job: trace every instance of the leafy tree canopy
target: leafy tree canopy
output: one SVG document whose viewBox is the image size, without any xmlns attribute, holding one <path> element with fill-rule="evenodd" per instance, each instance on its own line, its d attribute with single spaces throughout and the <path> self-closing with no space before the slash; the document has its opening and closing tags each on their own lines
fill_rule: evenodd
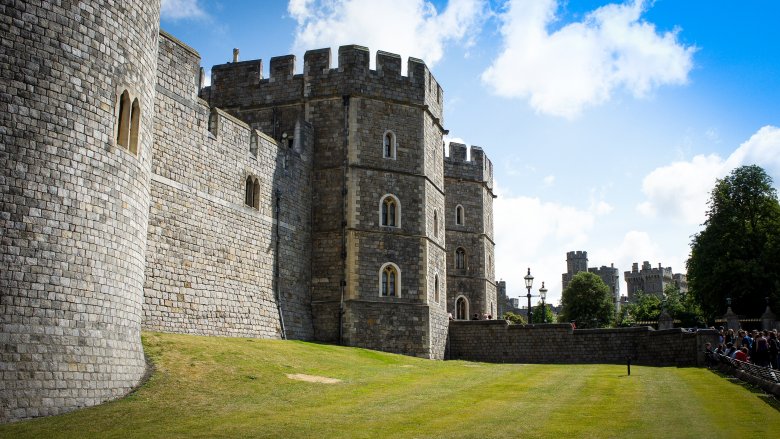
<svg viewBox="0 0 780 439">
<path fill-rule="evenodd" d="M 752 165 L 738 168 L 725 178 L 718 180 L 711 194 L 704 230 L 694 236 L 691 245 L 691 255 L 687 263 L 689 288 L 707 318 L 711 320 L 726 313 L 726 297 L 732 298 L 734 312 L 750 316 L 759 316 L 765 307 L 764 297 L 770 297 L 770 302 L 775 310 L 780 303 L 780 204 L 771 179 L 761 167 Z"/>
<path fill-rule="evenodd" d="M 532 309 L 532 319 L 534 324 L 541 323 L 555 323 L 555 318 L 551 308 L 550 304 L 545 303 L 543 308 L 541 301 Z"/>
<path fill-rule="evenodd" d="M 514 313 L 510 311 L 508 311 L 504 313 L 503 318 L 511 323 L 516 324 L 525 324 L 527 319 L 523 316 L 519 314 Z"/>
<path fill-rule="evenodd" d="M 572 279 L 563 292 L 561 304 L 562 308 L 560 320 L 566 322 L 574 320 L 578 328 L 607 327 L 614 319 L 614 307 L 609 287 L 596 274 L 588 272 L 579 272 Z"/>
</svg>

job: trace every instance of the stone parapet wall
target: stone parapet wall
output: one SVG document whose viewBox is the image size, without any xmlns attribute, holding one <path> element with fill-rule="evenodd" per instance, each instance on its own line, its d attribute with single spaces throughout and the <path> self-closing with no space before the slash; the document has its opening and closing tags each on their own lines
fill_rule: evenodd
<svg viewBox="0 0 780 439">
<path fill-rule="evenodd" d="M 448 359 L 504 363 L 535 363 L 568 364 L 591 363 L 625 364 L 630 356 L 632 364 L 655 366 L 700 366 L 704 364 L 703 352 L 705 342 L 717 343 L 717 332 L 713 330 L 703 330 L 693 333 L 678 329 L 656 331 L 649 327 L 573 330 L 569 324 L 513 325 L 503 320 L 483 321 L 450 321 Z"/>
<path fill-rule="evenodd" d="M 484 153 L 483 149 L 477 146 L 470 146 L 471 152 L 470 159 L 467 155 L 468 148 L 466 145 L 450 141 L 449 146 L 449 154 L 444 159 L 444 177 L 446 178 L 467 180 L 481 182 L 492 192 L 493 186 L 493 166 L 491 162 Z"/>
<path fill-rule="evenodd" d="M 305 99 L 340 98 L 344 95 L 364 96 L 383 100 L 416 104 L 427 109 L 442 126 L 443 91 L 422 60 L 408 58 L 406 76 L 401 75 L 401 58 L 397 55 L 379 51 L 376 55 L 376 70 L 369 69 L 370 52 L 366 47 L 354 45 L 340 47 L 338 51 L 338 68 L 331 67 L 331 49 L 322 49 L 307 51 L 304 56 L 303 74 L 295 74 L 295 56 L 289 55 L 271 58 L 269 65 L 269 78 L 262 78 L 262 60 L 254 60 L 213 66 L 211 85 L 206 96 L 213 105 L 232 109 L 252 106 L 258 103 L 273 103 L 277 105 L 285 105 Z"/>
</svg>

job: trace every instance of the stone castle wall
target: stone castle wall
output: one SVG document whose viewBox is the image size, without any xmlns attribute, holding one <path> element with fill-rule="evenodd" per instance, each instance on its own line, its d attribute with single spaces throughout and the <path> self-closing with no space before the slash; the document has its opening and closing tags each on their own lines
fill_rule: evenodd
<svg viewBox="0 0 780 439">
<path fill-rule="evenodd" d="M 197 97 L 199 60 L 197 53 L 164 32 L 161 37 L 157 84 L 155 154 L 148 240 L 144 314 L 144 329 L 211 335 L 281 337 L 281 323 L 277 307 L 276 288 L 280 288 L 284 321 L 288 337 L 308 339 L 312 337 L 309 303 L 310 243 L 310 164 L 304 155 L 250 128 L 244 123 L 217 109 L 211 109 Z M 247 178 L 259 188 L 254 206 L 246 205 Z M 278 278 L 274 273 L 278 262 L 280 272 Z M 307 142 L 299 138 L 299 146 Z"/>
<path fill-rule="evenodd" d="M 0 159 L 0 345 L 0 421 L 56 414 L 98 403 L 124 395 L 138 382 L 146 369 L 140 340 L 148 217 L 159 18 L 159 2 L 127 2 L 120 10 L 110 1 L 75 2 L 5 1 L 0 6 Z M 124 94 L 135 104 L 137 118 L 132 121 L 138 135 L 123 147 L 117 144 L 120 95 Z"/>
<path fill-rule="evenodd" d="M 503 320 L 488 321 L 455 321 L 450 324 L 449 359 L 505 363 L 529 363 L 574 364 L 591 363 L 626 364 L 628 356 L 633 364 L 655 366 L 700 366 L 704 364 L 703 351 L 706 342 L 717 343 L 718 336 L 716 330 L 707 330 L 690 333 L 678 328 L 656 331 L 649 327 L 573 330 L 569 324 L 521 325 L 512 325 Z"/>
</svg>

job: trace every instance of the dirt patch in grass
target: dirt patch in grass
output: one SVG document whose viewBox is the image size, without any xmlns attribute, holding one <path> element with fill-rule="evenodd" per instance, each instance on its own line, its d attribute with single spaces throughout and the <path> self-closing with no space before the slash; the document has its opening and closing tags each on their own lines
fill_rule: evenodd
<svg viewBox="0 0 780 439">
<path fill-rule="evenodd" d="M 340 383 L 341 380 L 333 378 L 303 374 L 285 374 L 290 379 L 308 382 L 312 382 L 329 384 L 333 384 Z"/>
</svg>

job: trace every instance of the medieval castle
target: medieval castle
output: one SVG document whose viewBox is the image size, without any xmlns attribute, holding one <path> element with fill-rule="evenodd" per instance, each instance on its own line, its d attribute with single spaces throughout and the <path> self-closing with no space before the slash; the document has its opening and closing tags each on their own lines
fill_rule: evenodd
<svg viewBox="0 0 780 439">
<path fill-rule="evenodd" d="M 448 332 L 448 313 L 461 320 L 474 313 L 496 314 L 492 204 L 493 190 L 492 165 L 480 148 L 454 144 L 444 153 L 443 91 L 422 61 L 409 58 L 407 76 L 402 76 L 400 56 L 378 51 L 375 71 L 369 68 L 369 50 L 359 46 L 341 46 L 335 67 L 328 48 L 305 53 L 302 74 L 295 74 L 295 56 L 272 57 L 266 79 L 260 59 L 214 66 L 211 85 L 203 88 L 198 53 L 159 28 L 159 2 L 73 1 L 28 1 L 0 3 L 0 169 L 0 294 L 0 421 L 55 414 L 122 396 L 139 382 L 146 369 L 140 335 L 142 330 L 228 336 L 311 339 L 438 359 L 443 358 Z"/>
</svg>

